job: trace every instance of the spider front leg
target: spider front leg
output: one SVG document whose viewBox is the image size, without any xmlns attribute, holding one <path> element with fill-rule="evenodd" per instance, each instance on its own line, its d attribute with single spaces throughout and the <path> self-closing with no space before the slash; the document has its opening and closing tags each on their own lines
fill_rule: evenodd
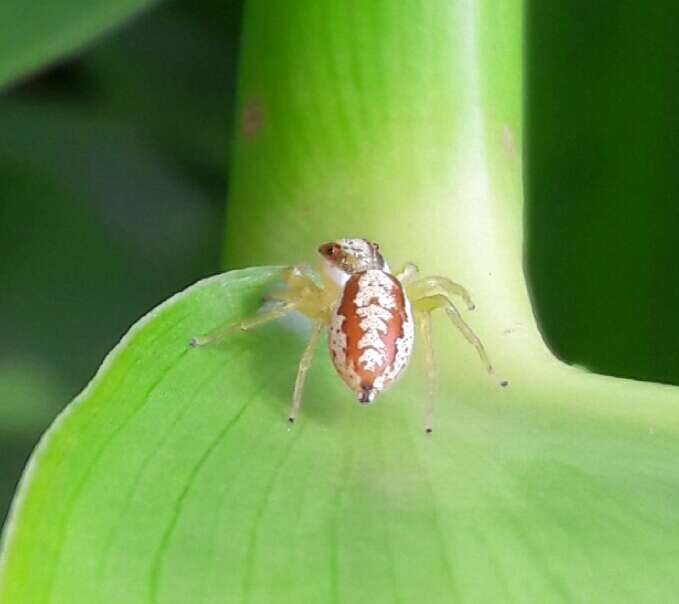
<svg viewBox="0 0 679 604">
<path fill-rule="evenodd" d="M 194 337 L 190 340 L 189 345 L 195 348 L 216 343 L 240 331 L 248 331 L 267 323 L 279 319 L 297 309 L 298 305 L 294 302 L 279 304 L 269 311 L 261 313 L 225 327 L 220 327 L 209 333 L 199 336 Z"/>
<path fill-rule="evenodd" d="M 326 292 L 315 283 L 305 266 L 293 266 L 282 272 L 282 280 L 287 286 L 280 290 L 275 290 L 265 298 L 269 300 L 275 300 L 279 303 L 272 309 L 227 326 L 219 328 L 208 334 L 193 338 L 190 342 L 191 347 L 199 347 L 215 343 L 239 331 L 248 331 L 278 319 L 294 311 L 299 311 L 314 321 L 311 335 L 299 364 L 294 388 L 291 408 L 288 421 L 293 424 L 300 410 L 305 379 L 312 362 L 317 344 L 322 332 L 323 326 L 327 324 L 328 304 Z"/>
<path fill-rule="evenodd" d="M 318 287 L 307 273 L 306 267 L 300 265 L 287 268 L 281 273 L 281 279 L 286 286 L 281 290 L 276 290 L 266 296 L 266 300 L 275 300 L 279 303 L 268 311 L 262 312 L 233 324 L 221 326 L 206 334 L 192 338 L 189 346 L 198 347 L 216 343 L 240 331 L 248 331 L 265 324 L 283 317 L 291 312 L 297 310 L 314 318 L 317 313 L 318 302 L 322 295 L 322 290 Z"/>
</svg>

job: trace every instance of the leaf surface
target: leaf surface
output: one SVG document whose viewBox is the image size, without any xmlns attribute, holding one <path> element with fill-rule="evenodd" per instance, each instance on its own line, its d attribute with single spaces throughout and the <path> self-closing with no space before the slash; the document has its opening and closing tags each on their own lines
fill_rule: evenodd
<svg viewBox="0 0 679 604">
<path fill-rule="evenodd" d="M 567 368 L 536 364 L 504 391 L 491 382 L 481 388 L 444 376 L 431 439 L 422 434 L 424 386 L 417 361 L 403 380 L 372 406 L 359 406 L 336 377 L 322 345 L 311 372 L 299 423 L 290 431 L 285 422 L 297 361 L 303 348 L 305 324 L 295 319 L 230 338 L 210 348 L 189 349 L 189 337 L 253 313 L 278 273 L 276 268 L 255 268 L 212 277 L 175 296 L 141 320 L 109 355 L 96 377 L 46 433 L 25 474 L 5 535 L 0 570 L 0 602 L 69 603 L 302 602 L 670 601 L 679 586 L 675 552 L 679 534 L 676 396 L 674 389 L 589 375 Z M 440 346 L 459 349 L 460 364 L 454 371 L 480 371 L 472 352 L 458 337 L 436 331 Z"/>
<path fill-rule="evenodd" d="M 20 0 L 4 0 L 0 5 L 0 22 L 2 29 L 0 40 L 0 87 L 37 69 L 71 52 L 94 39 L 110 28 L 129 18 L 140 10 L 152 4 L 156 0 L 50 0 L 46 2 L 27 2 Z"/>
</svg>

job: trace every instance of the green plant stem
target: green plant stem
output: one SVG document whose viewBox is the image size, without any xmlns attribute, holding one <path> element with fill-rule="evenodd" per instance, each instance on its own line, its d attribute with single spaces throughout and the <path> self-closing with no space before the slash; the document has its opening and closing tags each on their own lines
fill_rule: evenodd
<svg viewBox="0 0 679 604">
<path fill-rule="evenodd" d="M 466 285 L 476 297 L 479 310 L 474 320 L 488 325 L 484 337 L 499 343 L 503 329 L 519 330 L 515 339 L 544 357 L 545 352 L 532 315 L 522 269 L 522 208 L 521 167 L 522 119 L 522 2 L 477 2 L 473 0 L 394 3 L 386 2 L 296 2 L 275 7 L 263 2 L 250 2 L 246 11 L 241 70 L 239 122 L 228 214 L 226 259 L 229 266 L 292 262 L 311 258 L 319 242 L 342 236 L 363 236 L 378 241 L 394 264 L 414 260 L 423 272 L 448 275 Z"/>
<path fill-rule="evenodd" d="M 519 0 L 439 0 L 398 3 L 375 0 L 366 2 L 297 0 L 283 5 L 254 0 L 246 6 L 239 89 L 239 107 L 227 220 L 225 261 L 228 267 L 312 261 L 319 242 L 342 236 L 363 236 L 378 241 L 394 265 L 412 259 L 424 273 L 447 275 L 469 287 L 478 306 L 470 320 L 485 341 L 497 366 L 516 383 L 528 384 L 554 396 L 570 406 L 615 387 L 617 393 L 610 412 L 654 417 L 659 410 L 640 406 L 640 400 L 650 396 L 675 419 L 679 395 L 672 389 L 629 383 L 620 390 L 614 379 L 593 377 L 558 362 L 546 348 L 534 318 L 523 268 L 522 112 L 523 104 L 523 2 Z M 485 376 L 465 365 L 467 352 L 446 347 L 441 358 L 458 368 L 455 379 L 473 387 L 483 387 Z"/>
<path fill-rule="evenodd" d="M 239 129 L 235 150 L 227 230 L 228 265 L 291 262 L 312 255 L 318 242 L 328 238 L 354 234 L 376 238 L 395 261 L 418 260 L 424 270 L 453 274 L 479 292 L 502 296 L 506 310 L 498 312 L 527 320 L 531 317 L 521 271 L 522 243 L 521 139 L 522 121 L 522 2 L 477 2 L 473 0 L 393 3 L 385 2 L 314 2 L 301 0 L 276 7 L 264 2 L 250 2 L 246 10 L 239 95 Z"/>
</svg>

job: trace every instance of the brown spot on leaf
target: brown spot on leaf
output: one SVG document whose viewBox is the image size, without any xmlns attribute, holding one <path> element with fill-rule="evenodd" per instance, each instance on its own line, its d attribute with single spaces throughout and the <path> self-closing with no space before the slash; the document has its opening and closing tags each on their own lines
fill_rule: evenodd
<svg viewBox="0 0 679 604">
<path fill-rule="evenodd" d="M 516 153 L 516 149 L 515 140 L 512 132 L 508 124 L 504 123 L 502 129 L 502 139 L 503 145 L 508 154 L 513 157 Z"/>
<path fill-rule="evenodd" d="M 254 137 L 263 129 L 265 121 L 265 114 L 263 106 L 260 100 L 256 98 L 250 98 L 245 104 L 243 108 L 241 120 L 241 130 L 244 137 L 250 139 Z"/>
</svg>

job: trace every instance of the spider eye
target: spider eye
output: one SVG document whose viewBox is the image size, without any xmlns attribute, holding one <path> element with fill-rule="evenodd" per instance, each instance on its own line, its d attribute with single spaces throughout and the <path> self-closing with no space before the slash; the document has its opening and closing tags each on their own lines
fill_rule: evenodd
<svg viewBox="0 0 679 604">
<path fill-rule="evenodd" d="M 329 258 L 334 258 L 339 254 L 340 250 L 340 246 L 336 244 L 331 243 L 327 243 L 319 247 L 319 252 L 323 255 Z"/>
<path fill-rule="evenodd" d="M 380 247 L 378 243 L 371 243 L 371 245 L 374 251 L 378 252 L 380 249 Z"/>
</svg>

